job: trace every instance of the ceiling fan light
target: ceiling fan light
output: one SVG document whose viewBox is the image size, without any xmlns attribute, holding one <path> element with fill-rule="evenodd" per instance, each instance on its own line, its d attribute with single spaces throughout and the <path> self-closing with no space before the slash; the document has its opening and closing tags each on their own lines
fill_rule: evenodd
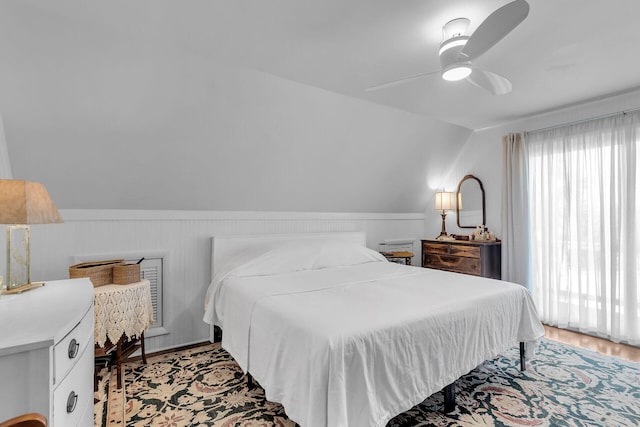
<svg viewBox="0 0 640 427">
<path fill-rule="evenodd" d="M 449 81 L 458 81 L 463 79 L 469 76 L 472 71 L 471 67 L 469 63 L 456 63 L 458 64 L 453 64 L 445 68 L 442 73 L 442 79 Z"/>
<path fill-rule="evenodd" d="M 468 36 L 460 36 L 458 37 L 451 38 L 441 43 L 439 51 L 439 55 L 442 56 L 443 53 L 455 47 L 460 47 L 456 52 L 456 54 L 465 46 L 469 38 Z"/>
</svg>

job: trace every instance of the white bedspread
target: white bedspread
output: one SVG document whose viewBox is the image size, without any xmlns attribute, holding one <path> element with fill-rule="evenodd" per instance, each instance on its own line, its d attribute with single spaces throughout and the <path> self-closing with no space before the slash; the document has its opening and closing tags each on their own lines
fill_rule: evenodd
<svg viewBox="0 0 640 427">
<path fill-rule="evenodd" d="M 534 341 L 545 334 L 530 296 L 523 287 L 507 282 L 384 262 L 370 262 L 365 264 L 251 277 L 227 277 L 215 291 L 217 323 L 223 324 L 223 346 L 265 389 L 268 400 L 282 403 L 289 417 L 304 427 L 383 426 L 394 416 L 409 409 L 485 361 L 524 341 Z M 210 309 L 206 321 L 214 322 Z"/>
</svg>

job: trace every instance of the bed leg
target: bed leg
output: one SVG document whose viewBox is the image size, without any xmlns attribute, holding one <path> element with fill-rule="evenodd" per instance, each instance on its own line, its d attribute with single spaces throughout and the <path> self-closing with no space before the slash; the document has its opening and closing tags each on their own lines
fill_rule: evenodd
<svg viewBox="0 0 640 427">
<path fill-rule="evenodd" d="M 222 330 L 219 326 L 215 325 L 213 328 L 214 328 L 213 337 L 213 341 L 214 343 L 221 342 L 222 338 Z"/>
<path fill-rule="evenodd" d="M 444 413 L 449 413 L 455 411 L 455 382 L 450 384 L 443 389 L 444 397 Z"/>
<path fill-rule="evenodd" d="M 525 349 L 525 342 L 520 342 L 520 347 L 519 345 L 520 351 L 520 370 L 525 372 L 526 368 Z"/>
<path fill-rule="evenodd" d="M 252 376 L 248 371 L 247 373 L 247 379 L 248 389 L 250 390 L 254 388 L 255 388 L 255 384 L 254 380 Z"/>
</svg>

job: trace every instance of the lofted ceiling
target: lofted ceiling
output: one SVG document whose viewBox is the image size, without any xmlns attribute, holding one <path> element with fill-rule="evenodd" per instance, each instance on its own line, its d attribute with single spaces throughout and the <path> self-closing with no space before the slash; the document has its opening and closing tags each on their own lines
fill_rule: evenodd
<svg viewBox="0 0 640 427">
<path fill-rule="evenodd" d="M 80 21 L 123 37 L 143 39 L 166 47 L 186 50 L 199 55 L 215 57 L 293 81 L 434 118 L 471 129 L 478 129 L 630 90 L 640 87 L 640 59 L 637 55 L 640 35 L 637 19 L 640 14 L 640 2 L 636 0 L 617 0 L 606 2 L 599 0 L 528 0 L 531 9 L 526 20 L 491 49 L 475 61 L 475 65 L 508 77 L 513 85 L 513 92 L 500 96 L 492 95 L 464 81 L 447 83 L 436 74 L 376 91 L 364 91 L 368 86 L 418 73 L 439 70 L 438 48 L 442 38 L 442 24 L 457 17 L 470 18 L 470 33 L 493 11 L 508 2 L 504 0 L 319 0 L 149 1 L 88 2 L 77 0 L 24 0 L 22 4 L 60 18 L 59 27 L 64 28 L 66 20 Z"/>
</svg>

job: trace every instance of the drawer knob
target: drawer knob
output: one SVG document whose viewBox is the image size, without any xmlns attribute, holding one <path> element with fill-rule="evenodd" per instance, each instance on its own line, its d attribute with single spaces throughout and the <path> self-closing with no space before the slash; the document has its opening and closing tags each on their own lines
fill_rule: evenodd
<svg viewBox="0 0 640 427">
<path fill-rule="evenodd" d="M 75 338 L 74 337 L 69 344 L 68 351 L 68 358 L 71 359 L 75 358 L 77 356 L 79 348 L 79 344 Z"/>
<path fill-rule="evenodd" d="M 68 397 L 66 409 L 67 413 L 71 413 L 75 410 L 78 398 L 78 395 L 73 391 L 71 391 Z"/>
</svg>

